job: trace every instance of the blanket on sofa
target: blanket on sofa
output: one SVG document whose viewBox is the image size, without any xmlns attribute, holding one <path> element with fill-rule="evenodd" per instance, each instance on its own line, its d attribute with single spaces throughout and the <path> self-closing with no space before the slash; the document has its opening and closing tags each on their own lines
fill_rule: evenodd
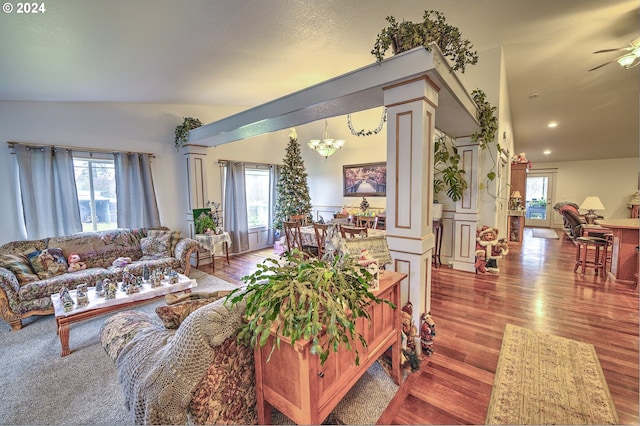
<svg viewBox="0 0 640 426">
<path fill-rule="evenodd" d="M 122 350 L 116 361 L 119 372 L 119 379 L 123 389 L 126 407 L 134 414 L 136 424 L 184 424 L 187 420 L 187 409 L 194 389 L 206 372 L 213 359 L 212 349 L 237 333 L 246 306 L 243 301 L 232 308 L 224 304 L 224 298 L 192 312 L 174 333 L 160 328 L 148 328 L 138 333 Z"/>
</svg>

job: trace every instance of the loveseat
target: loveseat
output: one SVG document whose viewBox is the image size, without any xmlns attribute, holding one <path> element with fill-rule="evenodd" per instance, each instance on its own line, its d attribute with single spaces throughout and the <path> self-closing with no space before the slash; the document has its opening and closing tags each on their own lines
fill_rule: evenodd
<svg viewBox="0 0 640 426">
<path fill-rule="evenodd" d="M 201 301 L 192 301 L 155 308 L 158 316 L 136 311 L 126 311 L 115 314 L 104 322 L 100 335 L 102 346 L 117 368 L 119 381 L 123 392 L 126 407 L 136 424 L 257 424 L 255 378 L 253 349 L 237 343 L 237 330 L 241 323 L 245 307 L 244 302 L 231 307 L 226 305 L 224 297 Z"/>
<path fill-rule="evenodd" d="M 170 267 L 188 275 L 190 266 L 190 255 L 200 245 L 197 241 L 187 238 L 182 238 L 179 231 L 170 231 L 167 227 L 155 228 L 119 229 L 91 232 L 85 232 L 64 236 L 32 240 L 10 242 L 0 247 L 0 317 L 10 324 L 13 330 L 19 330 L 22 326 L 22 319 L 34 315 L 52 314 L 54 311 L 50 296 L 60 291 L 63 286 L 72 289 L 83 282 L 94 287 L 97 280 L 107 278 L 118 281 L 122 280 L 122 274 L 125 269 L 137 275 L 141 274 L 146 264 L 150 269 Z M 73 253 L 78 254 L 86 269 L 68 273 L 67 259 Z"/>
</svg>

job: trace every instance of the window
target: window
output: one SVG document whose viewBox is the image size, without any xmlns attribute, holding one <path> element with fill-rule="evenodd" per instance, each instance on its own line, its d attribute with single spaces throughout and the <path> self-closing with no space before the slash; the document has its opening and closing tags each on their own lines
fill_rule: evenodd
<svg viewBox="0 0 640 426">
<path fill-rule="evenodd" d="M 262 227 L 269 227 L 269 169 L 245 168 L 245 177 L 247 208 L 248 224 L 249 228 Z"/>
<path fill-rule="evenodd" d="M 117 228 L 117 210 L 114 160 L 74 158 L 74 170 L 83 231 L 93 231 Z"/>
</svg>

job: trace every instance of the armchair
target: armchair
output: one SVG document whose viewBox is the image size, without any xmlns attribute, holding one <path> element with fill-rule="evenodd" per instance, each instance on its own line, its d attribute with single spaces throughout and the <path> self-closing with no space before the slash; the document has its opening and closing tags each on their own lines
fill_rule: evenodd
<svg viewBox="0 0 640 426">
<path fill-rule="evenodd" d="M 587 221 L 584 215 L 580 214 L 578 205 L 571 202 L 560 202 L 555 204 L 553 208 L 563 217 L 564 226 L 565 232 L 572 240 L 582 236 L 583 232 L 583 225 L 587 225 Z M 597 216 L 601 220 L 604 216 Z"/>
</svg>

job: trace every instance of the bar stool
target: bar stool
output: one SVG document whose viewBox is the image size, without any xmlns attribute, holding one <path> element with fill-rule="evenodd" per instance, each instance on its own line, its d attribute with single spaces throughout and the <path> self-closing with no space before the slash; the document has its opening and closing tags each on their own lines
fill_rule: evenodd
<svg viewBox="0 0 640 426">
<path fill-rule="evenodd" d="M 574 273 L 577 272 L 578 268 L 582 267 L 581 275 L 585 274 L 586 268 L 594 268 L 595 276 L 599 273 L 602 278 L 606 278 L 607 256 L 609 242 L 606 238 L 592 237 L 579 237 L 575 240 L 577 245 L 575 266 L 574 267 Z M 592 259 L 588 259 L 588 254 L 591 247 L 594 254 Z"/>
</svg>

